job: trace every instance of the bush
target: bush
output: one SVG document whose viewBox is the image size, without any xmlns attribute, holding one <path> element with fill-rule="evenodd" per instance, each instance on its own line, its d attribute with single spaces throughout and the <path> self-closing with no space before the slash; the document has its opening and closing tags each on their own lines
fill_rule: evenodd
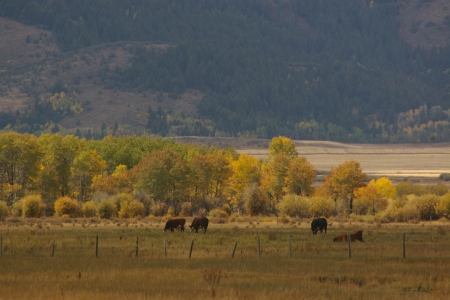
<svg viewBox="0 0 450 300">
<path fill-rule="evenodd" d="M 82 206 L 82 213 L 84 217 L 95 217 L 97 214 L 97 206 L 96 202 L 92 201 L 86 201 Z"/>
<path fill-rule="evenodd" d="M 309 199 L 309 212 L 311 216 L 320 217 L 318 216 L 330 217 L 333 213 L 335 209 L 335 205 L 334 201 L 330 197 L 322 196 L 314 196 Z"/>
<path fill-rule="evenodd" d="M 222 207 L 222 211 L 227 212 L 225 213 L 229 216 L 227 217 L 231 216 L 232 212 L 232 210 L 229 204 L 224 204 Z"/>
<path fill-rule="evenodd" d="M 56 200 L 54 204 L 55 214 L 60 217 L 64 215 L 67 215 L 73 218 L 78 216 L 80 211 L 79 205 L 77 200 L 69 198 L 70 197 L 61 197 Z"/>
<path fill-rule="evenodd" d="M 447 218 L 450 218 L 450 192 L 441 197 L 435 208 L 436 212 L 439 216 L 443 216 Z"/>
<path fill-rule="evenodd" d="M 185 216 L 183 217 L 192 216 L 192 204 L 189 202 L 184 202 L 183 204 L 182 202 L 180 216 Z"/>
<path fill-rule="evenodd" d="M 213 218 L 223 218 L 228 219 L 229 217 L 228 213 L 222 209 L 217 208 L 215 209 L 214 209 L 209 212 L 209 216 Z"/>
<path fill-rule="evenodd" d="M 415 204 L 411 202 L 405 197 L 398 200 L 391 200 L 386 209 L 381 215 L 381 219 L 391 222 L 407 222 L 411 220 L 417 219 L 420 217 L 420 213 Z"/>
<path fill-rule="evenodd" d="M 245 210 L 249 215 L 254 216 L 261 214 L 265 214 L 268 208 L 269 202 L 267 197 L 264 192 L 259 189 L 256 185 L 254 185 L 250 187 L 244 192 L 244 197 L 243 195 L 245 206 Z"/>
<path fill-rule="evenodd" d="M 2 221 L 7 217 L 9 216 L 10 212 L 9 208 L 6 202 L 2 201 L 0 201 L 0 220 L 2 220 Z"/>
<path fill-rule="evenodd" d="M 166 214 L 167 206 L 164 202 L 160 202 L 162 203 L 157 203 L 153 205 L 151 209 L 152 213 L 152 215 L 157 216 L 164 216 Z"/>
<path fill-rule="evenodd" d="M 446 181 L 450 181 L 450 173 L 442 173 L 439 175 L 439 179 Z"/>
<path fill-rule="evenodd" d="M 12 206 L 11 212 L 12 216 L 17 217 L 19 217 L 23 215 L 23 199 L 16 201 Z"/>
<path fill-rule="evenodd" d="M 115 216 L 116 214 L 116 209 L 114 204 L 110 199 L 106 198 L 104 199 L 102 199 L 100 203 L 97 206 L 97 216 L 103 219 L 108 219 Z"/>
<path fill-rule="evenodd" d="M 439 202 L 440 198 L 439 196 L 430 194 L 426 194 L 421 196 L 416 197 L 416 196 L 411 197 L 410 201 L 416 206 L 419 212 L 420 216 L 422 220 L 436 219 L 437 217 L 436 209 L 435 208 Z"/>
<path fill-rule="evenodd" d="M 308 199 L 308 198 L 293 194 L 289 194 L 284 196 L 282 200 L 278 205 L 278 209 L 282 215 L 293 217 L 309 217 L 309 209 L 310 205 Z"/>
<path fill-rule="evenodd" d="M 27 218 L 37 218 L 41 216 L 43 207 L 43 203 L 42 199 L 40 195 L 31 195 L 23 198 L 22 213 L 23 216 Z"/>
<path fill-rule="evenodd" d="M 118 214 L 119 218 L 133 218 L 139 216 L 144 216 L 145 212 L 145 208 L 144 204 L 135 199 L 129 201 L 124 200 L 126 201 L 121 202 L 120 206 L 121 208 Z"/>
</svg>

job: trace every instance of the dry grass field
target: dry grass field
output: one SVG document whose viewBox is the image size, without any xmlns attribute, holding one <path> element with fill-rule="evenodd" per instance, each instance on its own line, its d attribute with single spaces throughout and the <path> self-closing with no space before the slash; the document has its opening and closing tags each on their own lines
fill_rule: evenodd
<svg viewBox="0 0 450 300">
<path fill-rule="evenodd" d="M 38 220 L 11 219 L 1 223 L 2 251 L 0 258 L 0 299 L 198 299 L 202 298 L 231 299 L 448 299 L 450 295 L 450 280 L 448 276 L 450 249 L 450 225 L 439 221 L 414 224 L 384 224 L 342 223 L 334 221 L 327 234 L 311 235 L 309 220 L 298 220 L 285 224 L 249 218 L 241 223 L 211 224 L 206 235 L 187 232 L 163 233 L 164 222 L 146 218 L 140 221 L 87 219 L 65 220 L 51 218 Z M 348 255 L 347 243 L 332 243 L 333 236 L 358 229 L 364 230 L 364 243 L 358 242 L 352 243 L 352 259 Z M 402 234 L 406 232 L 406 258 L 402 257 Z M 292 259 L 289 250 L 289 234 L 292 238 Z M 258 236 L 261 244 L 261 257 L 258 257 Z M 95 250 L 97 234 L 99 242 L 97 258 Z M 236 241 L 237 246 L 234 258 L 230 258 Z M 136 256 L 136 237 L 139 238 L 138 256 Z M 194 240 L 191 258 L 188 253 Z M 166 240 L 167 258 L 163 253 Z M 52 257 L 54 241 L 56 246 Z"/>
<path fill-rule="evenodd" d="M 318 171 L 327 171 L 350 159 L 360 162 L 363 172 L 370 176 L 376 177 L 387 176 L 394 182 L 410 179 L 426 184 L 445 183 L 438 178 L 441 173 L 450 173 L 450 143 L 408 144 L 346 144 L 337 142 L 320 141 L 294 140 L 298 154 L 305 157 Z M 232 146 L 240 153 L 245 153 L 263 159 L 267 154 L 271 140 L 263 139 L 225 138 L 193 137 L 180 137 L 174 139 L 179 142 L 190 142 L 203 145 L 212 145 L 220 147 Z M 450 187 L 450 183 L 446 184 Z"/>
</svg>

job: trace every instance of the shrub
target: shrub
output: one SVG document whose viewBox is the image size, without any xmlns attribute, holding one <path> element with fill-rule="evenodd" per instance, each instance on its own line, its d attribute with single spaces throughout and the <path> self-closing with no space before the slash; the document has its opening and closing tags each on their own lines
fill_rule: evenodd
<svg viewBox="0 0 450 300">
<path fill-rule="evenodd" d="M 108 219 L 115 216 L 116 214 L 116 209 L 114 204 L 110 199 L 106 198 L 104 199 L 102 199 L 100 203 L 97 206 L 97 216 L 103 219 Z"/>
<path fill-rule="evenodd" d="M 310 205 L 308 199 L 308 198 L 293 194 L 289 194 L 284 196 L 282 200 L 278 205 L 278 209 L 282 215 L 285 215 L 291 217 L 309 217 L 309 209 Z"/>
<path fill-rule="evenodd" d="M 160 202 L 162 203 L 157 203 L 153 205 L 151 209 L 152 213 L 152 215 L 157 216 L 164 216 L 166 214 L 167 206 L 164 202 Z"/>
<path fill-rule="evenodd" d="M 191 216 L 192 216 L 192 204 L 189 202 L 184 202 L 183 204 L 182 202 L 180 216 L 186 216 L 184 217 Z"/>
<path fill-rule="evenodd" d="M 97 206 L 96 202 L 92 201 L 86 201 L 82 206 L 82 213 L 84 217 L 95 217 L 97 214 Z"/>
<path fill-rule="evenodd" d="M 426 194 L 421 196 L 415 197 L 411 197 L 410 201 L 416 206 L 419 212 L 421 220 L 428 220 L 431 218 L 435 219 L 437 216 L 435 208 L 438 203 L 439 203 L 440 197 L 436 195 L 428 194 Z"/>
<path fill-rule="evenodd" d="M 120 205 L 121 208 L 118 214 L 119 218 L 131 218 L 139 216 L 144 216 L 145 212 L 145 208 L 144 204 L 135 199 L 134 199 L 130 201 L 122 201 Z"/>
<path fill-rule="evenodd" d="M 334 201 L 330 197 L 322 196 L 314 196 L 309 199 L 310 206 L 309 207 L 309 212 L 311 216 L 321 216 L 330 217 L 333 213 L 335 209 L 335 205 Z"/>
<path fill-rule="evenodd" d="M 232 212 L 232 210 L 229 204 L 224 204 L 222 207 L 222 211 L 226 212 L 227 215 L 230 216 Z"/>
<path fill-rule="evenodd" d="M 78 216 L 80 211 L 78 201 L 74 199 L 72 199 L 68 197 L 61 197 L 56 200 L 54 204 L 55 214 L 60 217 L 64 215 L 67 215 L 73 218 Z"/>
<path fill-rule="evenodd" d="M 435 208 L 437 214 L 441 216 L 443 216 L 447 218 L 450 218 L 450 192 L 441 197 Z"/>
<path fill-rule="evenodd" d="M 12 205 L 11 212 L 12 216 L 17 217 L 19 217 L 23 215 L 23 201 L 22 199 L 17 201 Z"/>
<path fill-rule="evenodd" d="M 439 175 L 439 179 L 446 181 L 450 181 L 450 173 L 442 173 Z"/>
<path fill-rule="evenodd" d="M 224 218 L 228 219 L 229 217 L 228 213 L 222 209 L 216 208 L 209 212 L 209 216 L 215 218 Z"/>
<path fill-rule="evenodd" d="M 4 220 L 5 218 L 9 216 L 10 211 L 8 206 L 6 202 L 2 201 L 0 201 L 0 220 Z"/>
<path fill-rule="evenodd" d="M 244 192 L 244 197 L 243 195 L 245 206 L 245 210 L 249 215 L 254 216 L 261 214 L 263 214 L 267 211 L 269 203 L 268 199 L 264 192 L 259 189 L 256 185 L 254 185 L 250 187 Z"/>
<path fill-rule="evenodd" d="M 167 211 L 167 212 L 166 216 L 169 217 L 174 217 L 175 215 L 175 210 L 173 206 L 170 206 Z"/>
<path fill-rule="evenodd" d="M 43 203 L 42 199 L 40 195 L 31 195 L 23 198 L 22 213 L 23 216 L 27 218 L 37 218 L 41 216 L 42 211 L 43 207 Z"/>
<path fill-rule="evenodd" d="M 414 203 L 408 201 L 406 197 L 398 200 L 391 200 L 386 209 L 381 215 L 381 219 L 391 222 L 407 222 L 411 220 L 418 219 L 420 215 L 419 211 Z"/>
</svg>

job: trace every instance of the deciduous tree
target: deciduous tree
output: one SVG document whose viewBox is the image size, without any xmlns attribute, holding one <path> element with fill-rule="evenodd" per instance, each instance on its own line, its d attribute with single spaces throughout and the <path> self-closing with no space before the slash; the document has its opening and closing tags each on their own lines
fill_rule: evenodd
<svg viewBox="0 0 450 300">
<path fill-rule="evenodd" d="M 335 202 L 339 199 L 341 199 L 348 202 L 348 212 L 352 214 L 354 193 L 356 189 L 365 186 L 364 182 L 366 178 L 366 174 L 362 173 L 362 168 L 360 167 L 360 163 L 354 160 L 350 160 L 341 164 L 336 168 L 331 168 L 331 176 L 324 175 L 325 179 L 324 186 L 330 195 L 334 198 Z"/>
</svg>

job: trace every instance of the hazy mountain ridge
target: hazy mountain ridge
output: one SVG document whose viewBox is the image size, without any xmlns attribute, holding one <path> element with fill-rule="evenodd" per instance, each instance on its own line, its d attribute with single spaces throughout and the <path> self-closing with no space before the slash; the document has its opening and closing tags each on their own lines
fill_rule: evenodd
<svg viewBox="0 0 450 300">
<path fill-rule="evenodd" d="M 62 54 L 60 49 L 66 49 L 71 47 L 60 40 L 56 43 L 51 32 L 3 19 L 0 25 L 9 30 L 17 27 L 16 41 L 10 40 L 8 45 L 0 45 L 0 51 L 8 54 L 9 59 L 0 60 L 1 72 L 0 110 L 14 114 L 17 110 L 29 116 L 21 118 L 21 131 L 47 130 L 29 123 L 38 116 L 30 117 L 38 98 L 43 107 L 50 100 L 55 108 L 55 100 L 46 94 L 64 93 L 71 105 L 78 103 L 82 108 L 72 111 L 63 111 L 46 120 L 42 117 L 40 123 L 57 122 L 67 128 L 96 128 L 118 124 L 165 135 L 195 134 L 268 137 L 281 134 L 297 138 L 316 138 L 336 140 L 355 141 L 357 135 L 354 128 L 360 128 L 367 141 L 378 141 L 384 133 L 395 134 L 397 114 L 426 105 L 415 118 L 405 118 L 402 114 L 402 124 L 419 125 L 431 121 L 447 120 L 449 81 L 448 73 L 442 75 L 450 66 L 448 60 L 443 59 L 447 50 L 443 48 L 422 66 L 400 62 L 396 70 L 374 69 L 370 54 L 348 56 L 345 51 L 333 53 L 325 49 L 321 53 L 287 50 L 278 57 L 270 52 L 281 48 L 261 46 L 264 35 L 271 41 L 279 32 L 281 45 L 303 48 L 301 39 L 311 39 L 311 45 L 320 46 L 323 28 L 319 27 L 310 15 L 302 13 L 306 8 L 289 1 L 271 1 L 265 6 L 260 4 L 266 1 L 244 1 L 248 7 L 241 10 L 237 2 L 225 5 L 222 1 L 199 4 L 180 4 L 176 0 L 168 2 L 178 9 L 160 8 L 168 16 L 187 10 L 199 15 L 208 14 L 223 22 L 210 25 L 212 29 L 196 33 L 204 36 L 197 40 L 176 41 L 174 32 L 166 36 L 169 43 L 123 42 L 92 47 Z M 363 14 L 373 14 L 370 10 L 391 9 L 397 5 L 398 38 L 428 49 L 446 44 L 436 34 L 426 33 L 431 30 L 445 35 L 450 26 L 446 26 L 445 1 L 362 1 L 355 11 L 348 11 L 349 16 L 365 11 L 359 19 L 343 15 L 336 18 L 337 35 L 359 28 L 363 37 L 365 25 L 354 27 L 349 21 L 364 22 Z M 247 51 L 244 38 L 226 39 L 216 45 L 210 39 L 217 30 L 231 36 L 244 33 L 239 26 L 252 24 L 249 19 L 261 24 L 259 28 L 250 28 L 249 32 L 261 34 L 260 42 L 249 41 Z M 139 1 L 121 2 L 123 13 L 137 21 L 145 6 Z M 234 33 L 226 31 L 225 17 L 238 10 L 241 15 Z M 183 15 L 187 26 L 179 32 L 196 35 L 192 30 L 202 27 Z M 160 118 L 164 116 L 164 127 L 148 120 L 153 114 L 149 108 Z M 90 17 L 79 16 L 71 25 L 84 26 Z M 423 59 L 427 52 L 410 52 L 411 59 Z M 440 105 L 439 116 L 431 118 L 430 109 L 436 105 Z M 395 39 L 394 35 L 388 37 L 373 37 L 381 42 Z M 306 35 L 299 40 L 294 37 L 296 30 Z M 420 34 L 421 38 L 409 39 L 405 34 Z M 391 81 L 397 82 L 396 86 L 384 88 Z M 436 135 L 435 140 L 445 140 L 445 135 Z M 158 1 L 151 1 L 149 5 L 164 5 Z M 372 60 L 382 56 L 374 51 Z M 358 48 L 348 47 L 348 55 Z M 45 116 L 47 111 L 41 107 L 40 115 Z M 290 32 L 283 27 L 298 28 Z M 15 56 L 11 49 L 20 49 Z M 415 20 L 409 28 L 408 20 Z M 394 58 L 402 54 L 393 52 Z M 258 8 L 250 13 L 248 8 Z M 161 39 L 163 34 L 153 34 Z M 311 125 L 314 119 L 319 125 Z M 364 100 L 368 105 L 361 105 Z"/>
</svg>

